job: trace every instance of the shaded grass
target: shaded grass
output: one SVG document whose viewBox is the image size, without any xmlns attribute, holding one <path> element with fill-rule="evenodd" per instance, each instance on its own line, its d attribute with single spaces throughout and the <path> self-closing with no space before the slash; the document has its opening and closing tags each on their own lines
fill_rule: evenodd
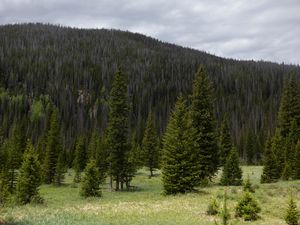
<svg viewBox="0 0 300 225">
<path fill-rule="evenodd" d="M 205 215 L 206 210 L 211 198 L 216 197 L 221 204 L 225 189 L 228 194 L 228 207 L 232 217 L 233 224 L 251 224 L 256 225 L 261 224 L 275 225 L 284 224 L 283 219 L 283 213 L 286 206 L 289 188 L 293 188 L 296 194 L 295 197 L 299 200 L 300 181 L 286 182 L 281 182 L 274 184 L 259 184 L 260 176 L 262 168 L 258 166 L 244 166 L 243 171 L 244 178 L 249 174 L 252 183 L 257 187 L 255 195 L 262 207 L 261 219 L 255 222 L 247 223 L 233 218 L 234 212 L 234 208 L 242 192 L 242 187 L 223 187 L 216 184 L 219 179 L 219 175 L 215 179 L 215 183 L 208 186 L 210 187 L 201 188 L 199 192 L 173 196 L 164 196 L 160 175 L 149 179 L 147 170 L 140 170 L 131 185 L 138 187 L 138 191 L 124 192 L 110 192 L 108 183 L 103 185 L 103 197 L 83 199 L 79 194 L 79 188 L 74 188 L 72 184 L 73 176 L 66 176 L 66 184 L 60 187 L 56 187 L 51 185 L 42 185 L 40 192 L 46 203 L 43 205 L 29 205 L 3 209 L 1 213 L 7 224 L 16 225 L 23 225 L 27 224 L 38 225 L 46 224 L 53 225 L 67 225 L 122 224 L 127 225 L 138 224 L 156 224 L 160 225 L 175 224 L 183 225 L 190 224 L 214 224 L 214 220 L 218 221 L 218 217 Z"/>
</svg>

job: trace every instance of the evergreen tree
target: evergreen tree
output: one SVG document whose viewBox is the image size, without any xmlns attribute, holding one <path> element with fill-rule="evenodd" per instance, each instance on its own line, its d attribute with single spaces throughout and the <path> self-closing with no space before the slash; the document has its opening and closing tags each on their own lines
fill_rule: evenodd
<svg viewBox="0 0 300 225">
<path fill-rule="evenodd" d="M 254 156 L 256 151 L 255 146 L 256 148 L 256 142 L 255 144 L 256 139 L 255 135 L 251 132 L 253 131 L 249 131 L 246 144 L 246 153 L 247 163 L 248 165 L 252 165 L 254 162 Z"/>
<path fill-rule="evenodd" d="M 263 172 L 261 176 L 261 183 L 270 183 L 275 182 L 279 179 L 280 175 L 278 171 L 278 166 L 276 158 L 272 148 L 272 145 L 270 139 L 267 142 L 264 157 L 264 165 Z"/>
<path fill-rule="evenodd" d="M 152 112 L 150 112 L 148 116 L 142 144 L 143 151 L 145 158 L 145 163 L 148 168 L 149 168 L 150 172 L 150 179 L 153 175 L 154 168 L 158 168 L 159 144 L 158 146 L 157 139 L 157 134 L 154 122 L 154 120 Z"/>
<path fill-rule="evenodd" d="M 219 161 L 218 148 L 216 134 L 216 124 L 214 115 L 213 110 L 213 102 L 214 102 L 212 85 L 203 68 L 201 66 L 195 76 L 195 79 L 193 83 L 193 91 L 191 101 L 190 115 L 193 128 L 193 132 L 190 134 L 198 152 L 199 174 L 200 180 L 214 176 L 218 169 Z"/>
<path fill-rule="evenodd" d="M 294 156 L 295 160 L 293 162 L 293 179 L 300 179 L 300 139 L 299 139 L 297 144 L 295 148 L 295 158 Z"/>
<path fill-rule="evenodd" d="M 281 98 L 279 111 L 278 114 L 278 123 L 277 121 L 279 133 L 283 137 L 287 137 L 289 133 L 292 121 L 295 120 L 298 127 L 299 125 L 300 127 L 300 91 L 299 86 L 297 83 L 296 78 L 293 74 L 285 83 L 282 96 Z"/>
<path fill-rule="evenodd" d="M 74 170 L 78 172 L 82 172 L 85 168 L 86 166 L 87 156 L 85 146 L 85 141 L 83 136 L 81 136 L 77 139 L 75 151 L 75 156 L 74 160 L 73 165 Z"/>
<path fill-rule="evenodd" d="M 65 177 L 66 169 L 64 157 L 64 152 L 62 152 L 64 151 L 60 152 L 56 166 L 54 180 L 54 184 L 59 185 L 61 185 L 63 182 Z"/>
<path fill-rule="evenodd" d="M 258 214 L 261 210 L 261 209 L 253 195 L 249 192 L 247 191 L 245 192 L 244 192 L 242 197 L 238 203 L 237 207 L 236 205 L 235 213 L 236 217 L 240 217 L 244 218 L 245 221 L 252 221 L 257 220 L 259 216 Z"/>
<path fill-rule="evenodd" d="M 238 154 L 235 147 L 233 147 L 228 156 L 226 160 L 225 166 L 224 166 L 222 175 L 221 180 L 221 184 L 224 185 L 241 185 L 242 181 L 242 171 L 239 165 L 239 159 Z"/>
<path fill-rule="evenodd" d="M 49 184 L 54 182 L 54 179 L 56 171 L 56 165 L 58 160 L 59 152 L 60 154 L 62 148 L 61 146 L 60 133 L 60 129 L 58 119 L 58 112 L 56 108 L 51 114 L 50 125 L 47 135 L 46 146 L 46 150 L 44 164 L 44 179 L 45 183 Z"/>
<path fill-rule="evenodd" d="M 197 184 L 197 178 L 199 175 L 197 167 L 198 167 L 196 159 L 197 155 L 194 151 L 195 150 L 192 145 L 193 143 L 190 137 L 189 131 L 191 130 L 188 119 L 186 111 L 186 106 L 181 96 L 176 103 L 175 107 L 169 120 L 165 134 L 163 140 L 162 175 L 163 185 L 165 193 L 168 194 L 184 193 L 190 191 L 192 191 Z"/>
<path fill-rule="evenodd" d="M 96 160 L 97 150 L 99 143 L 99 138 L 100 138 L 98 134 L 98 132 L 95 128 L 90 138 L 89 145 L 88 144 L 87 159 L 94 160 Z"/>
<path fill-rule="evenodd" d="M 299 223 L 300 216 L 300 212 L 297 210 L 297 206 L 293 198 L 292 193 L 291 195 L 288 204 L 288 208 L 287 208 L 285 216 L 285 220 L 288 225 L 298 225 Z"/>
<path fill-rule="evenodd" d="M 6 176 L 4 173 L 5 172 L 0 172 L 0 208 L 6 204 L 9 200 L 11 196 L 11 192 L 10 194 L 9 189 Z"/>
<path fill-rule="evenodd" d="M 108 148 L 106 138 L 103 136 L 101 136 L 99 140 L 98 140 L 96 152 L 96 164 L 99 169 L 100 175 L 102 174 L 104 177 L 108 170 L 108 153 L 109 155 Z"/>
<path fill-rule="evenodd" d="M 41 167 L 38 161 L 38 158 L 36 154 L 30 141 L 28 141 L 27 144 L 25 153 L 23 158 L 23 162 L 21 167 L 17 182 L 17 198 L 18 202 L 22 204 L 26 204 L 32 202 L 34 199 L 39 198 L 39 194 L 38 189 L 41 183 Z"/>
<path fill-rule="evenodd" d="M 244 192 L 247 191 L 251 193 L 255 193 L 255 191 L 254 187 L 253 187 L 251 182 L 250 180 L 249 173 L 246 180 L 243 184 L 243 190 Z"/>
<path fill-rule="evenodd" d="M 110 94 L 109 103 L 109 113 L 107 133 L 107 141 L 109 149 L 109 172 L 112 178 L 114 178 L 116 182 L 115 190 L 118 191 L 122 186 L 123 178 L 126 177 L 126 170 L 127 162 L 126 162 L 129 149 L 128 140 L 128 124 L 129 112 L 128 101 L 127 86 L 127 82 L 124 75 L 118 70 L 113 79 L 112 86 Z"/>
<path fill-rule="evenodd" d="M 229 154 L 231 149 L 232 149 L 232 141 L 231 139 L 227 116 L 225 116 L 222 123 L 221 127 L 219 143 L 220 155 L 220 162 L 222 166 L 224 166 L 226 162 L 226 159 Z"/>
<path fill-rule="evenodd" d="M 87 164 L 85 169 L 84 170 L 84 175 L 82 179 L 81 186 L 81 190 L 80 192 L 81 196 L 86 197 L 100 197 L 101 195 L 100 185 L 101 183 L 99 172 L 97 167 L 96 166 L 96 162 L 93 160 Z"/>
</svg>

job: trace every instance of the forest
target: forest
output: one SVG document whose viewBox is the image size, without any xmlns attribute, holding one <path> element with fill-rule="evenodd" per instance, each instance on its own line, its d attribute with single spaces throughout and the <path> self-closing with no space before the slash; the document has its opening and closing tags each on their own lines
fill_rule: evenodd
<svg viewBox="0 0 300 225">
<path fill-rule="evenodd" d="M 276 224 L 279 220 L 267 211 L 268 200 L 262 198 L 273 184 L 275 189 L 282 189 L 291 182 L 294 189 L 280 197 L 290 196 L 284 219 L 288 224 L 297 225 L 300 216 L 294 194 L 299 192 L 300 166 L 300 70 L 299 65 L 288 65 L 262 61 L 245 61 L 221 58 L 207 53 L 166 43 L 143 35 L 117 30 L 72 28 L 48 24 L 30 24 L 0 25 L 0 206 L 12 207 L 12 212 L 22 206 L 29 204 L 40 205 L 51 204 L 51 197 L 60 190 L 74 189 L 82 199 L 113 197 L 119 193 L 138 193 L 140 186 L 149 185 L 151 192 L 180 198 L 180 194 L 198 195 L 202 191 L 213 192 L 217 197 L 207 201 L 206 216 L 213 216 L 216 225 L 220 219 L 226 225 L 231 218 L 227 205 L 228 200 L 230 210 L 235 210 L 236 222 L 274 219 Z M 42 224 L 46 221 L 33 221 L 38 218 L 32 217 L 31 222 L 19 224 Z M 230 192 L 224 187 L 232 187 Z M 257 198 L 262 202 L 263 209 Z"/>
</svg>

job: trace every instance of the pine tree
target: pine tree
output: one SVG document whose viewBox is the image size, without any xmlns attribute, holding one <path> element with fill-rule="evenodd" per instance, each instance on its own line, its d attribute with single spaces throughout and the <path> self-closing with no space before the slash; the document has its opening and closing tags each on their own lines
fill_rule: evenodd
<svg viewBox="0 0 300 225">
<path fill-rule="evenodd" d="M 10 194 L 9 189 L 6 176 L 4 173 L 5 172 L 0 172 L 0 209 L 3 205 L 4 207 L 8 202 L 11 197 L 11 192 Z"/>
<path fill-rule="evenodd" d="M 191 99 L 191 104 L 190 115 L 193 128 L 193 132 L 190 134 L 193 140 L 198 152 L 199 172 L 199 176 L 200 180 L 214 176 L 218 169 L 219 161 L 218 148 L 216 134 L 216 124 L 214 115 L 213 110 L 213 102 L 214 102 L 212 85 L 203 68 L 201 66 L 195 76 L 195 79 L 193 83 L 193 91 Z"/>
<path fill-rule="evenodd" d="M 282 96 L 281 98 L 279 111 L 278 114 L 278 123 L 277 121 L 279 133 L 283 137 L 287 137 L 289 133 L 290 129 L 291 123 L 294 119 L 296 122 L 297 126 L 300 126 L 300 91 L 298 83 L 297 83 L 295 75 L 292 75 L 285 83 Z"/>
<path fill-rule="evenodd" d="M 99 138 L 98 132 L 95 128 L 90 138 L 90 139 L 88 147 L 87 155 L 87 159 L 92 160 L 96 160 L 97 150 L 98 144 L 99 146 L 99 142 L 100 136 Z"/>
<path fill-rule="evenodd" d="M 244 192 L 242 197 L 238 203 L 237 207 L 236 205 L 235 213 L 236 217 L 240 217 L 244 218 L 245 221 L 253 221 L 258 219 L 259 217 L 258 213 L 262 210 L 261 209 L 253 195 L 249 192 L 247 191 L 245 192 Z"/>
<path fill-rule="evenodd" d="M 113 79 L 112 86 L 110 94 L 109 103 L 109 113 L 107 133 L 107 140 L 109 151 L 109 171 L 111 178 L 115 178 L 116 185 L 115 189 L 117 192 L 120 188 L 120 183 L 122 190 L 122 186 L 123 178 L 127 176 L 126 171 L 127 162 L 126 162 L 129 149 L 128 140 L 128 124 L 129 112 L 128 101 L 127 82 L 124 75 L 118 70 Z"/>
<path fill-rule="evenodd" d="M 38 158 L 36 154 L 30 141 L 28 141 L 26 146 L 26 150 L 24 154 L 22 166 L 21 165 L 20 171 L 17 182 L 17 194 L 16 192 L 18 202 L 21 204 L 25 204 L 29 203 L 38 198 L 39 198 L 39 194 L 38 190 L 41 183 L 41 167 L 38 161 Z"/>
<path fill-rule="evenodd" d="M 254 133 L 253 135 L 252 131 L 249 131 L 246 144 L 246 149 L 247 163 L 248 165 L 252 165 L 254 162 L 254 156 L 256 151 L 255 146 L 256 148 L 256 142 L 255 144 L 256 139 Z"/>
<path fill-rule="evenodd" d="M 158 168 L 158 164 L 159 148 L 157 141 L 157 134 L 154 122 L 154 120 L 152 112 L 150 112 L 147 119 L 146 128 L 144 134 L 142 145 L 143 152 L 145 157 L 145 163 L 148 168 L 149 168 L 150 172 L 150 179 L 153 175 L 154 168 Z"/>
<path fill-rule="evenodd" d="M 285 220 L 288 225 L 298 225 L 299 223 L 300 216 L 300 212 L 297 210 L 297 206 L 293 198 L 292 194 L 291 193 L 290 198 L 288 204 L 288 208 L 287 208 L 285 216 Z"/>
<path fill-rule="evenodd" d="M 254 188 L 252 185 L 252 184 L 250 180 L 249 173 L 247 177 L 247 178 L 243 184 L 243 190 L 244 192 L 247 191 L 251 193 L 255 193 L 255 189 Z"/>
<path fill-rule="evenodd" d="M 224 166 L 222 175 L 221 180 L 221 184 L 224 185 L 241 185 L 242 181 L 242 171 L 239 165 L 239 159 L 238 154 L 235 147 L 233 147 L 230 152 L 226 160 L 225 166 Z"/>
<path fill-rule="evenodd" d="M 101 177 L 101 175 L 105 177 L 108 170 L 108 150 L 107 141 L 105 137 L 103 136 L 101 136 L 99 140 L 98 140 L 96 152 L 96 164 L 99 169 L 100 175 Z"/>
<path fill-rule="evenodd" d="M 80 192 L 81 196 L 86 197 L 99 197 L 101 196 L 100 183 L 101 185 L 100 175 L 97 167 L 96 166 L 96 162 L 93 160 L 87 164 L 85 169 L 84 170 L 84 175 L 82 179 L 81 186 L 81 190 Z"/>
<path fill-rule="evenodd" d="M 47 135 L 46 146 L 46 150 L 44 164 L 44 179 L 45 183 L 49 184 L 54 182 L 54 180 L 56 169 L 56 165 L 58 160 L 59 152 L 60 154 L 62 148 L 61 146 L 60 133 L 60 129 L 58 119 L 58 110 L 56 109 L 51 113 L 50 126 Z"/>
<path fill-rule="evenodd" d="M 85 141 L 83 136 L 81 136 L 77 139 L 75 151 L 75 156 L 73 164 L 73 168 L 78 172 L 82 172 L 85 168 L 86 166 L 87 156 L 85 146 Z"/>
<path fill-rule="evenodd" d="M 195 150 L 192 145 L 193 143 L 190 138 L 189 131 L 191 130 L 188 119 L 186 111 L 186 106 L 181 96 L 176 103 L 175 107 L 169 120 L 163 140 L 162 175 L 163 185 L 165 193 L 168 194 L 184 193 L 187 192 L 192 191 L 198 182 L 197 178 L 199 174 L 198 172 L 196 159 L 197 155 L 194 151 Z"/>
<path fill-rule="evenodd" d="M 220 163 L 223 167 L 225 165 L 227 156 L 229 155 L 230 151 L 232 148 L 232 141 L 231 139 L 227 116 L 225 116 L 222 123 L 221 128 L 219 141 L 220 157 Z"/>
<path fill-rule="evenodd" d="M 293 162 L 293 179 L 300 179 L 300 139 L 299 139 L 295 148 L 295 160 Z"/>
<path fill-rule="evenodd" d="M 261 176 L 261 183 L 270 183 L 275 182 L 279 179 L 280 175 L 278 170 L 278 166 L 275 154 L 274 153 L 272 147 L 272 141 L 269 139 L 268 138 L 266 145 L 266 147 L 264 157 L 264 165 L 263 172 Z"/>
<path fill-rule="evenodd" d="M 54 184 L 59 185 L 61 185 L 63 182 L 65 177 L 66 169 L 64 158 L 64 152 L 62 152 L 64 151 L 60 152 L 56 166 L 54 180 Z"/>
</svg>

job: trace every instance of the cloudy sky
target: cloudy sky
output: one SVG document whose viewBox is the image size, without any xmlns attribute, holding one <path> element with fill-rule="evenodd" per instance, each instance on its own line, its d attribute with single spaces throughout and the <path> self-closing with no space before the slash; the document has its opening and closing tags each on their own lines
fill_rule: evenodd
<svg viewBox="0 0 300 225">
<path fill-rule="evenodd" d="M 113 28 L 142 33 L 165 41 L 201 50 L 221 56 L 240 59 L 266 60 L 287 63 L 300 64 L 300 0 L 180 0 L 0 0 L 0 24 L 27 22 L 47 22 L 77 27 L 92 28 Z"/>
</svg>

